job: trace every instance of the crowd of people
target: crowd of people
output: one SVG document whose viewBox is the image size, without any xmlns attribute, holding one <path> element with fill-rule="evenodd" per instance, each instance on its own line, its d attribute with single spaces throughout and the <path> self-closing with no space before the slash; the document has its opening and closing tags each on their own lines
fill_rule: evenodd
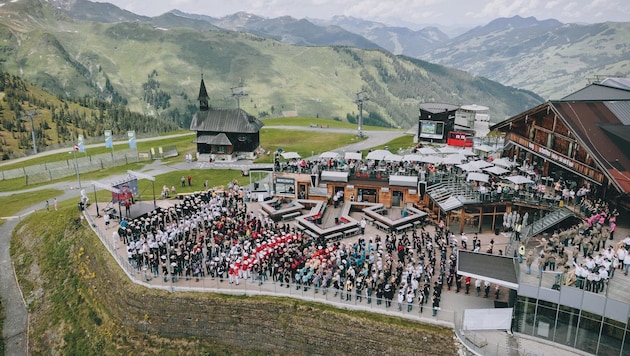
<svg viewBox="0 0 630 356">
<path fill-rule="evenodd" d="M 182 279 L 193 281 L 208 278 L 237 285 L 246 279 L 251 283 L 275 283 L 281 287 L 332 295 L 346 301 L 373 303 L 390 308 L 395 298 L 399 310 L 423 312 L 425 306 L 430 307 L 435 315 L 440 308 L 442 288 L 455 289 L 458 294 L 463 288 L 464 278 L 456 273 L 457 248 L 471 248 L 467 243 L 460 244 L 451 232 L 440 226 L 399 234 L 390 233 L 383 236 L 360 236 L 352 241 L 333 242 L 303 234 L 289 225 L 255 213 L 238 185 L 231 185 L 227 190 L 211 190 L 186 196 L 176 205 L 168 209 L 158 208 L 147 215 L 135 219 L 123 220 L 113 237 L 125 244 L 130 267 L 144 272 L 148 279 L 161 278 L 165 282 L 175 283 Z M 471 249 L 478 251 L 481 244 L 475 235 Z M 465 291 L 467 295 L 473 282 L 470 278 L 465 278 Z M 489 296 L 490 284 L 485 281 L 483 289 L 485 298 Z M 476 281 L 477 294 L 480 295 L 482 281 Z"/>
<path fill-rule="evenodd" d="M 542 237 L 536 249 L 529 252 L 524 260 L 526 264 L 526 273 L 531 274 L 532 263 L 537 265 L 537 277 L 542 277 L 543 273 L 547 271 L 554 272 L 555 277 L 552 289 L 559 289 L 563 285 L 573 285 L 578 288 L 597 293 L 603 292 L 609 281 L 614 276 L 617 269 L 623 270 L 626 275 L 630 267 L 630 236 L 626 236 L 623 240 L 617 243 L 613 242 L 617 218 L 619 214 L 615 209 L 611 209 L 606 202 L 599 200 L 592 200 L 580 195 L 579 203 L 576 207 L 580 212 L 583 219 L 577 223 L 566 228 L 555 230 L 549 239 Z M 519 260 L 524 259 L 519 255 Z M 521 255 L 525 252 L 520 250 Z"/>
</svg>

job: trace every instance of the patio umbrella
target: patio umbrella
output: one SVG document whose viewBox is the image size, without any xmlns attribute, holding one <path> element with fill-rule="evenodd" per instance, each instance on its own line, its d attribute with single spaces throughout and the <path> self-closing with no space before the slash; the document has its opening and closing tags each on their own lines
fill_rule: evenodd
<svg viewBox="0 0 630 356">
<path fill-rule="evenodd" d="M 421 162 L 422 157 L 421 155 L 413 154 L 407 154 L 403 156 L 403 161 L 412 162 Z"/>
<path fill-rule="evenodd" d="M 284 159 L 294 159 L 301 158 L 301 156 L 296 152 L 283 152 L 281 154 Z"/>
<path fill-rule="evenodd" d="M 461 164 L 463 160 L 464 161 L 468 158 L 460 153 L 457 154 L 452 154 L 448 155 L 443 158 L 442 163 L 447 164 Z"/>
<path fill-rule="evenodd" d="M 512 167 L 517 165 L 515 163 L 504 158 L 500 158 L 493 160 L 492 164 L 504 167 Z"/>
<path fill-rule="evenodd" d="M 457 148 L 450 146 L 444 146 L 440 148 L 439 149 L 439 153 L 443 154 L 447 154 L 460 153 L 461 150 Z"/>
<path fill-rule="evenodd" d="M 477 156 L 477 153 L 473 152 L 474 151 L 470 148 L 463 148 L 465 149 L 461 149 L 458 153 L 466 156 Z"/>
<path fill-rule="evenodd" d="M 345 160 L 361 160 L 362 158 L 362 153 L 358 152 L 345 152 Z"/>
<path fill-rule="evenodd" d="M 463 170 L 468 172 L 473 171 L 477 171 L 481 170 L 481 169 L 475 166 L 471 165 L 470 161 L 469 163 L 461 164 L 457 165 L 457 167 Z"/>
<path fill-rule="evenodd" d="M 330 158 L 334 159 L 337 158 L 339 154 L 336 152 L 332 151 L 328 151 L 326 152 L 322 152 L 324 153 L 320 154 L 320 158 L 326 158 L 326 159 Z"/>
<path fill-rule="evenodd" d="M 382 159 L 385 161 L 395 162 L 399 162 L 403 160 L 403 156 L 395 154 L 388 154 Z"/>
<path fill-rule="evenodd" d="M 496 150 L 494 147 L 484 144 L 480 145 L 472 148 L 474 149 L 474 150 L 487 153 L 492 152 Z"/>
<path fill-rule="evenodd" d="M 422 156 L 420 160 L 418 161 L 425 163 L 437 164 L 442 162 L 442 157 L 441 157 L 434 155 L 429 155 L 425 156 Z"/>
<path fill-rule="evenodd" d="M 438 152 L 434 149 L 430 147 L 422 147 L 417 150 L 417 153 L 424 155 L 428 155 L 437 153 Z"/>
<path fill-rule="evenodd" d="M 491 166 L 493 167 L 489 167 L 482 169 L 483 171 L 497 175 L 501 175 L 510 172 L 510 171 L 501 167 L 497 166 Z"/>
<path fill-rule="evenodd" d="M 477 160 L 475 161 L 469 162 L 470 165 L 479 169 L 481 169 L 489 167 L 493 165 L 493 164 L 483 160 Z"/>
<path fill-rule="evenodd" d="M 516 175 L 514 176 L 507 177 L 505 178 L 515 184 L 531 184 L 535 182 L 527 177 L 520 175 Z"/>
<path fill-rule="evenodd" d="M 472 172 L 467 174 L 467 181 L 478 181 L 487 183 L 489 178 L 489 176 L 488 175 L 483 173 Z"/>
<path fill-rule="evenodd" d="M 366 157 L 366 159 L 379 160 L 383 160 L 384 157 L 392 154 L 390 151 L 386 150 L 375 150 L 373 151 L 368 153 Z"/>
</svg>

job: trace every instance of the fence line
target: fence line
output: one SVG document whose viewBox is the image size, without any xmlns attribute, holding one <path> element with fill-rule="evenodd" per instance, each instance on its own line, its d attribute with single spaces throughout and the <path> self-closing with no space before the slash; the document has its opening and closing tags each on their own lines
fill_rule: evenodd
<svg viewBox="0 0 630 356">
<path fill-rule="evenodd" d="M 72 176 L 77 174 L 74 157 L 66 160 L 30 166 L 19 168 L 0 171 L 0 180 L 7 180 L 25 177 L 26 185 L 41 183 Z M 86 173 L 128 164 L 138 162 L 140 159 L 136 150 L 125 150 L 123 151 L 106 153 L 81 157 L 77 157 L 76 164 L 80 173 Z"/>
</svg>

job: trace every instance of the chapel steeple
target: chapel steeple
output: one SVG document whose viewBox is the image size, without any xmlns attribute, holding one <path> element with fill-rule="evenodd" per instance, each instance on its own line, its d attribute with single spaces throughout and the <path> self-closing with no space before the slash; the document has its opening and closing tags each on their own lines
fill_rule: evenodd
<svg viewBox="0 0 630 356">
<path fill-rule="evenodd" d="M 209 99 L 205 85 L 203 78 L 203 73 L 201 76 L 201 81 L 198 100 L 199 100 L 200 104 L 200 111 L 207 111 L 209 110 L 208 99 Z"/>
</svg>

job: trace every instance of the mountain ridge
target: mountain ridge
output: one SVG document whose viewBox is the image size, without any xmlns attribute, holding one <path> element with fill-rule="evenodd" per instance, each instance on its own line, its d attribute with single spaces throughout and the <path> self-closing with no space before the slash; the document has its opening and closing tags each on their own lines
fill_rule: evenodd
<svg viewBox="0 0 630 356">
<path fill-rule="evenodd" d="M 349 46 L 294 46 L 255 34 L 220 29 L 204 20 L 188 19 L 169 13 L 147 20 L 101 22 L 77 20 L 88 15 L 78 15 L 44 1 L 21 0 L 0 7 L 0 38 L 4 38 L 0 55 L 0 69 L 21 76 L 42 88 L 62 97 L 78 97 L 91 96 L 128 105 L 130 109 L 148 115 L 171 120 L 181 127 L 188 128 L 192 115 L 198 108 L 196 97 L 202 72 L 214 107 L 234 107 L 236 103 L 230 93 L 236 85 L 243 85 L 248 97 L 240 102 L 241 108 L 261 118 L 278 116 L 287 111 L 297 111 L 300 116 L 324 117 L 354 121 L 358 110 L 354 102 L 357 92 L 365 90 L 371 100 L 364 105 L 365 117 L 371 119 L 373 124 L 389 127 L 410 127 L 417 123 L 419 103 L 430 101 L 452 102 L 458 104 L 482 104 L 491 108 L 491 120 L 500 120 L 541 102 L 542 98 L 531 92 L 508 87 L 452 69 L 404 56 L 396 56 L 381 49 L 362 50 Z M 117 9 L 113 15 L 101 14 L 104 19 L 121 18 Z M 77 4 L 86 0 L 76 0 L 72 9 L 82 9 Z"/>
</svg>

